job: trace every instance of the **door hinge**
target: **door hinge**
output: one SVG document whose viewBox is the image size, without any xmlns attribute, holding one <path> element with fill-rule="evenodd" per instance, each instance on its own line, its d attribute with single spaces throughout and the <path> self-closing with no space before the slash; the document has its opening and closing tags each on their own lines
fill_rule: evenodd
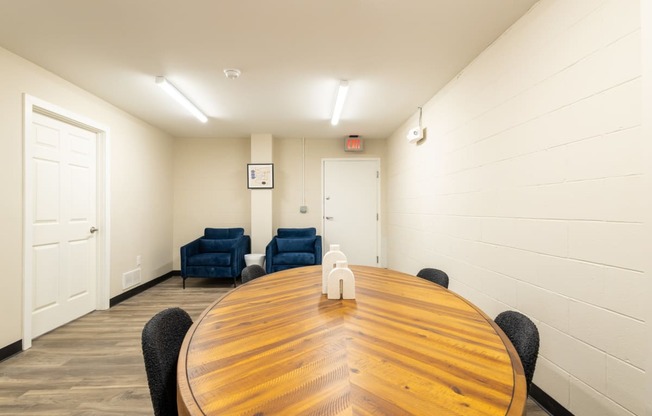
<svg viewBox="0 0 652 416">
<path fill-rule="evenodd" d="M 377 222 L 379 219 L 379 215 L 377 212 L 376 216 Z"/>
<path fill-rule="evenodd" d="M 379 256 L 376 256 L 376 262 L 378 265 L 379 261 Z"/>
<path fill-rule="evenodd" d="M 379 178 L 379 171 L 375 172 L 377 173 L 377 176 L 375 177 Z"/>
</svg>

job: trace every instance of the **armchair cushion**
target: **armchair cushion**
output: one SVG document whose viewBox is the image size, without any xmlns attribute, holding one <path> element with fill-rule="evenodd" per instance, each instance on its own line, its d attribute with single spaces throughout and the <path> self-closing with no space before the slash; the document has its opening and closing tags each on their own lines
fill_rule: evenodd
<svg viewBox="0 0 652 416">
<path fill-rule="evenodd" d="M 314 253 L 315 247 L 315 236 L 310 238 L 278 238 L 277 241 L 278 250 L 280 253 L 287 252 L 297 252 Z"/>
<path fill-rule="evenodd" d="M 204 233 L 204 238 L 211 239 L 232 239 L 240 237 L 244 235 L 244 228 L 205 228 Z"/>
<path fill-rule="evenodd" d="M 234 245 L 239 241 L 237 238 L 227 239 L 217 239 L 202 238 L 200 241 L 200 252 L 205 253 L 218 253 L 229 252 Z"/>
<path fill-rule="evenodd" d="M 297 266 L 306 265 L 315 265 L 315 253 L 298 252 L 294 252 L 292 253 L 280 253 L 274 256 L 273 260 L 274 264 L 279 265 L 293 265 Z"/>
<path fill-rule="evenodd" d="M 231 265 L 231 257 L 230 253 L 227 252 L 223 253 L 203 253 L 195 255 L 187 259 L 187 266 L 204 266 L 223 267 L 227 267 Z"/>
<path fill-rule="evenodd" d="M 316 237 L 316 228 L 312 227 L 310 228 L 279 228 L 277 231 L 277 238 L 295 238 Z"/>
</svg>

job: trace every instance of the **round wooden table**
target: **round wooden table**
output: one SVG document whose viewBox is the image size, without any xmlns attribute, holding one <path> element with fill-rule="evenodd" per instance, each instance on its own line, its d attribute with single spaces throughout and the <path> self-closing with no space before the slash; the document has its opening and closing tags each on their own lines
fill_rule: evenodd
<svg viewBox="0 0 652 416">
<path fill-rule="evenodd" d="M 525 409 L 526 386 L 522 367 L 513 346 L 488 316 L 460 296 L 424 279 L 385 269 L 351 265 L 356 279 L 356 300 L 330 300 L 321 294 L 321 265 L 270 274 L 240 286 L 206 309 L 189 331 L 183 343 L 178 362 L 178 410 L 182 415 L 522 415 Z"/>
</svg>

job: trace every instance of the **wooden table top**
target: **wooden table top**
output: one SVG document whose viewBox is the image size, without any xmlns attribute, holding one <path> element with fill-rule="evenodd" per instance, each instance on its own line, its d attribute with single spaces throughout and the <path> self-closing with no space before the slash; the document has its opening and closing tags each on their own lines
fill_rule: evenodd
<svg viewBox="0 0 652 416">
<path fill-rule="evenodd" d="M 182 346 L 178 366 L 178 406 L 180 415 L 523 415 L 525 409 L 526 387 L 522 367 L 513 346 L 488 316 L 460 296 L 424 279 L 385 269 L 351 265 L 356 281 L 356 300 L 329 300 L 321 292 L 321 266 L 311 266 L 270 274 L 240 286 L 207 308 L 189 331 Z"/>
</svg>

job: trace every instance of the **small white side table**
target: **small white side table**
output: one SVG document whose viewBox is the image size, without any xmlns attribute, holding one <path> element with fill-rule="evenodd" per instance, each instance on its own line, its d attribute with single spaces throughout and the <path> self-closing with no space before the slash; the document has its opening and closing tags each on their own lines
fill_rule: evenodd
<svg viewBox="0 0 652 416">
<path fill-rule="evenodd" d="M 265 259 L 265 254 L 251 253 L 253 254 L 245 254 L 245 262 L 246 266 L 251 266 L 249 265 L 257 264 L 261 266 L 262 267 L 264 267 Z"/>
</svg>

